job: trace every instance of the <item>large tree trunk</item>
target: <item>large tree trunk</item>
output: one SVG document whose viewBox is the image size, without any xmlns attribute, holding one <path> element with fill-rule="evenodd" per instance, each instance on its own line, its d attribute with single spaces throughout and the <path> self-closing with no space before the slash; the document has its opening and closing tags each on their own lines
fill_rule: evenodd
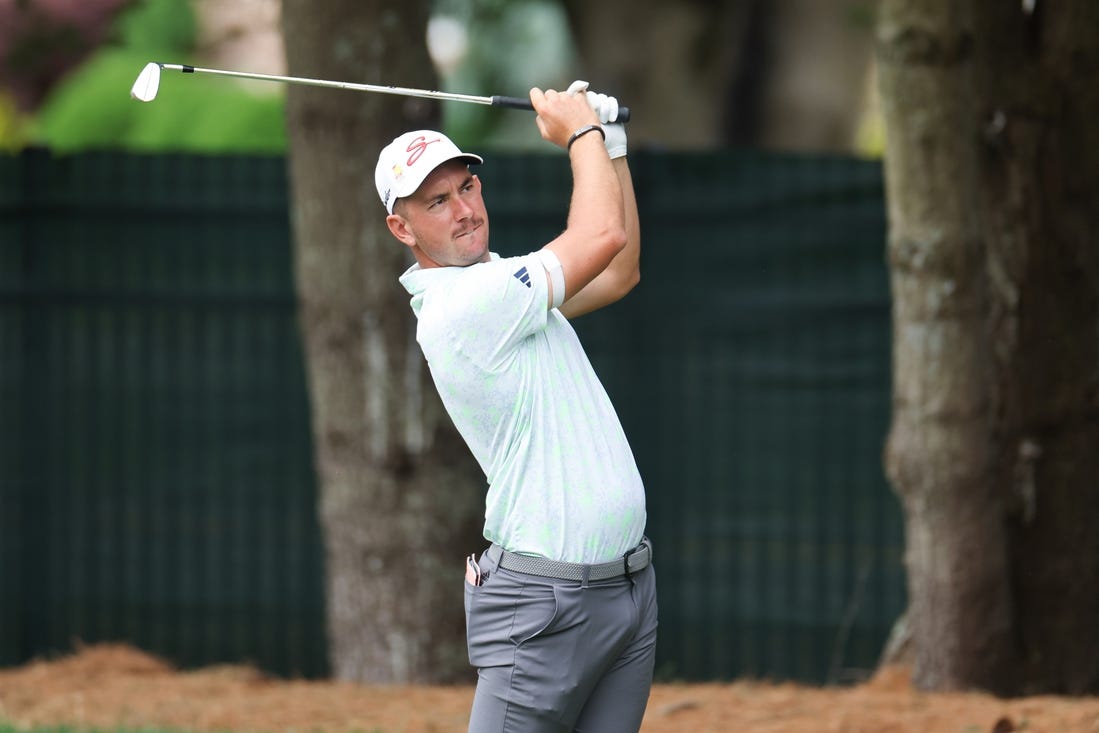
<svg viewBox="0 0 1099 733">
<path fill-rule="evenodd" d="M 388 234 L 373 175 L 378 150 L 401 131 L 437 124 L 437 109 L 428 102 L 390 96 L 298 87 L 288 88 L 289 159 L 297 286 L 309 379 L 322 528 L 326 547 L 328 641 L 333 675 L 339 679 L 378 682 L 445 682 L 463 678 L 466 670 L 461 593 L 463 554 L 477 547 L 483 477 L 441 407 L 416 344 L 408 297 L 395 279 L 408 264 L 406 249 Z M 293 75 L 424 88 L 436 87 L 423 39 L 428 3 L 284 0 L 283 24 L 289 72 Z"/>
<path fill-rule="evenodd" d="M 886 453 L 886 470 L 905 508 L 909 602 L 908 617 L 918 686 L 937 689 L 978 687 L 1002 694 L 1028 692 L 1095 693 L 1099 687 L 1099 535 L 1091 527 L 1099 507 L 1099 275 L 1094 238 L 1099 218 L 1099 136 L 1093 123 L 1099 104 L 1094 78 L 1099 47 L 1099 4 L 1086 0 L 1036 4 L 1036 13 L 1003 0 L 883 0 L 878 23 L 878 62 L 887 139 L 886 158 L 894 332 L 894 415 Z"/>
<path fill-rule="evenodd" d="M 789 150 L 852 151 L 865 107 L 866 80 L 871 64 L 872 33 L 869 24 L 852 17 L 850 0 L 737 0 L 669 2 L 662 0 L 564 0 L 582 61 L 578 72 L 598 90 L 614 94 L 637 111 L 630 124 L 631 142 L 674 148 L 711 147 L 724 144 L 763 146 Z"/>
</svg>

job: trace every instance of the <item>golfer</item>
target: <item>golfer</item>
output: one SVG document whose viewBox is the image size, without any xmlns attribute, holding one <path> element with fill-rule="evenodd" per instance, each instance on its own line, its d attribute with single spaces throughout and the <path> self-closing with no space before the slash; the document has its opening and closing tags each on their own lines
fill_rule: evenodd
<svg viewBox="0 0 1099 733">
<path fill-rule="evenodd" d="M 639 280 L 639 228 L 635 197 L 626 158 L 626 138 L 615 98 L 586 91 L 586 83 L 577 81 L 566 92 L 530 90 L 540 136 L 568 152 L 574 183 L 565 231 L 542 248 L 521 257 L 501 258 L 489 250 L 489 224 L 480 181 L 468 166 L 483 163 L 438 132 L 422 130 L 402 134 L 380 152 L 375 179 L 393 236 L 408 247 L 417 262 L 400 277 L 418 321 L 416 335 L 446 409 L 489 480 L 483 533 L 490 547 L 465 561 L 465 603 L 469 660 L 479 671 L 469 728 L 473 733 L 638 732 L 651 688 L 657 626 L 657 606 L 651 547 L 643 535 L 646 515 L 643 484 L 618 417 L 568 320 L 621 299 Z"/>
</svg>

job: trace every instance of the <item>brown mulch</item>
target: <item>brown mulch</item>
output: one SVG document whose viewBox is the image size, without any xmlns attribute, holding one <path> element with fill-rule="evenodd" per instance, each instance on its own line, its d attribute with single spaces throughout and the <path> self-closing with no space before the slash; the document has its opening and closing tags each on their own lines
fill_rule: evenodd
<svg viewBox="0 0 1099 733">
<path fill-rule="evenodd" d="M 344 683 L 273 679 L 244 666 L 223 666 L 180 672 L 165 662 L 126 645 L 108 644 L 84 647 L 73 655 L 0 670 L 0 720 L 21 727 L 64 724 L 92 728 L 164 728 L 200 731 L 299 731 L 305 733 L 465 733 L 471 687 L 368 686 Z M 646 733 L 947 733 L 1099 733 L 1099 698 L 1034 697 L 1007 701 L 980 694 L 921 693 L 913 689 L 903 668 L 886 668 L 865 684 L 844 688 L 820 688 L 746 681 L 727 684 L 659 684 L 654 687 L 642 731 Z"/>
</svg>

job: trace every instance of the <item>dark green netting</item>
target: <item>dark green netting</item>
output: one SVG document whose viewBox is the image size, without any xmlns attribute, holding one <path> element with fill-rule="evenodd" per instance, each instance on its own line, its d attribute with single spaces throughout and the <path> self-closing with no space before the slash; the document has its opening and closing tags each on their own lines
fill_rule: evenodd
<svg viewBox="0 0 1099 733">
<path fill-rule="evenodd" d="M 84 641 L 121 638 L 187 666 L 246 659 L 278 674 L 325 675 L 322 566 L 303 363 L 295 319 L 284 159 L 100 153 L 59 158 L 31 150 L 0 161 L 0 662 L 7 666 Z M 880 468 L 890 401 L 890 328 L 881 165 L 842 157 L 807 157 L 740 151 L 708 154 L 639 153 L 631 156 L 643 225 L 643 281 L 625 301 L 575 323 L 625 425 L 646 482 L 660 591 L 659 671 L 665 678 L 724 679 L 743 676 L 835 683 L 874 666 L 891 624 L 904 607 L 900 513 Z M 562 157 L 489 153 L 480 173 L 491 215 L 494 248 L 506 256 L 539 247 L 564 228 L 569 170 Z"/>
</svg>

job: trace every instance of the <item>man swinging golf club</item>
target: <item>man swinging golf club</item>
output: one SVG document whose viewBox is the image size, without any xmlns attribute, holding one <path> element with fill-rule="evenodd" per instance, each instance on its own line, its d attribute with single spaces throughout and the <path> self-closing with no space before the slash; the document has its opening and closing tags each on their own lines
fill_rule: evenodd
<svg viewBox="0 0 1099 733">
<path fill-rule="evenodd" d="M 615 98 L 586 91 L 586 82 L 575 82 L 566 92 L 530 90 L 540 136 L 568 152 L 574 182 L 566 229 L 553 241 L 522 257 L 501 258 L 489 250 L 489 222 L 479 179 L 468 168 L 483 159 L 463 152 L 438 131 L 420 130 L 402 134 L 380 152 L 375 179 L 391 234 L 408 247 L 417 262 L 400 277 L 418 321 L 416 335 L 446 409 L 489 480 L 483 536 L 492 544 L 480 555 L 466 558 L 465 603 L 469 659 L 479 674 L 469 728 L 472 733 L 633 732 L 639 730 L 651 686 L 656 639 L 657 609 L 651 545 L 643 535 L 646 519 L 644 487 L 619 419 L 568 320 L 619 300 L 638 282 L 640 241 L 637 208 L 626 156 L 626 137 Z"/>
</svg>

